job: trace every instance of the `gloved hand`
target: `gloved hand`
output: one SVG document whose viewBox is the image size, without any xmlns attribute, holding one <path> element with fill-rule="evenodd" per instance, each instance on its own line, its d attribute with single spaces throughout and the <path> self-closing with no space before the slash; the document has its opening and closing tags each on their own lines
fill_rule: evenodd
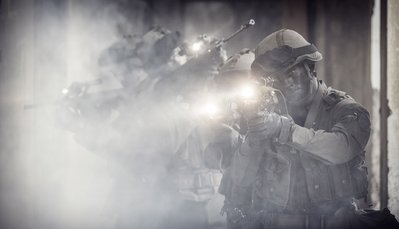
<svg viewBox="0 0 399 229">
<path fill-rule="evenodd" d="M 281 130 L 282 126 L 282 116 L 279 115 L 273 112 L 269 113 L 267 113 L 262 115 L 258 115 L 248 120 L 248 136 L 250 139 L 257 140 L 262 140 L 278 136 Z"/>
</svg>

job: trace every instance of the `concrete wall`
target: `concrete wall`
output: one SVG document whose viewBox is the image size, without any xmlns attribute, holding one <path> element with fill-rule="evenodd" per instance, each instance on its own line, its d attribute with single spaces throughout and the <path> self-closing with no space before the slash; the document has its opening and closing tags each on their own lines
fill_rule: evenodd
<svg viewBox="0 0 399 229">
<path fill-rule="evenodd" d="M 389 183 L 389 207 L 395 215 L 399 215 L 399 197 L 398 193 L 399 187 L 399 142 L 398 144 L 399 136 L 399 98 L 398 94 L 399 90 L 399 1 L 388 1 L 388 74 L 388 95 L 389 105 L 392 111 L 392 113 L 388 120 L 388 147 L 389 173 L 388 177 Z"/>
<path fill-rule="evenodd" d="M 310 37 L 323 54 L 323 59 L 317 66 L 319 78 L 325 81 L 327 85 L 339 90 L 345 91 L 365 107 L 373 116 L 373 93 L 370 74 L 371 30 L 371 22 L 373 6 L 373 0 L 364 1 L 358 0 L 344 1 L 334 0 L 332 1 L 311 1 L 315 4 L 310 5 L 311 12 L 309 13 Z M 373 139 L 370 138 L 366 151 L 366 158 L 369 169 L 370 186 L 369 187 L 370 197 L 374 198 L 369 202 L 375 207 L 377 207 L 378 201 L 378 191 L 377 187 L 379 178 L 374 172 L 378 167 L 378 148 L 373 148 Z M 379 124 L 378 119 L 372 119 L 374 123 Z"/>
</svg>

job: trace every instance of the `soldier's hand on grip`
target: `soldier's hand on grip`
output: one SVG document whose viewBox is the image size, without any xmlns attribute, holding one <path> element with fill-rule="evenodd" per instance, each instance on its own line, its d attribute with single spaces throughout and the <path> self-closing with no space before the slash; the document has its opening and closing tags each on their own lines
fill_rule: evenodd
<svg viewBox="0 0 399 229">
<path fill-rule="evenodd" d="M 279 115 L 273 112 L 267 113 L 260 115 L 258 115 L 248 120 L 248 137 L 254 140 L 261 140 L 269 138 L 275 137 L 280 133 L 282 126 L 282 117 Z"/>
</svg>

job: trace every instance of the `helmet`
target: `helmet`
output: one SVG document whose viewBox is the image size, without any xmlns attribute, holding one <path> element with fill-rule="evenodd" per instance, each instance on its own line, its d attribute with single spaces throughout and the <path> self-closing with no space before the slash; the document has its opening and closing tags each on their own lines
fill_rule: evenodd
<svg viewBox="0 0 399 229">
<path fill-rule="evenodd" d="M 229 85 L 234 84 L 243 79 L 249 77 L 251 68 L 250 67 L 255 58 L 254 54 L 251 50 L 247 49 L 242 49 L 240 52 L 233 55 L 228 58 L 225 63 L 221 66 L 219 70 L 219 74 L 215 78 L 215 82 L 219 85 L 224 85 L 228 84 Z"/>
<path fill-rule="evenodd" d="M 122 40 L 118 41 L 102 52 L 98 60 L 98 65 L 104 69 L 101 70 L 107 74 L 111 74 L 117 77 L 121 81 L 124 86 L 138 86 L 142 81 L 151 79 L 147 76 L 159 76 L 151 73 L 161 71 L 167 66 L 175 48 L 178 46 L 181 40 L 181 36 L 179 32 L 172 32 L 162 27 L 155 26 L 144 34 L 139 36 L 135 35 L 131 36 L 124 36 Z"/>
<path fill-rule="evenodd" d="M 102 51 L 101 51 L 100 55 L 98 59 L 98 65 L 101 66 L 106 66 L 116 64 L 120 64 L 131 58 L 135 58 L 135 47 L 139 41 L 139 37 L 135 35 L 130 40 L 126 37 L 114 43 L 109 47 Z M 141 63 L 137 63 L 137 65 L 140 65 Z M 140 60 L 135 61 L 140 62 Z"/>
<path fill-rule="evenodd" d="M 108 48 L 101 52 L 98 62 L 100 66 L 116 64 L 124 64 L 133 60 L 134 67 L 143 67 L 152 68 L 155 66 L 159 66 L 167 63 L 172 54 L 174 49 L 181 43 L 181 36 L 179 32 L 172 32 L 165 28 L 159 26 L 155 26 L 142 35 L 124 36 L 123 39 L 113 44 Z"/>
<path fill-rule="evenodd" d="M 156 26 L 152 28 L 147 32 L 143 36 L 141 42 L 136 45 L 135 50 L 136 55 L 142 60 L 145 68 L 150 69 L 160 66 L 167 63 L 171 57 L 175 48 L 181 43 L 181 34 L 178 32 L 172 32 L 160 26 Z"/>
<path fill-rule="evenodd" d="M 298 33 L 295 31 L 287 29 L 282 29 L 271 34 L 261 41 L 255 50 L 255 61 L 252 63 L 251 68 L 254 74 L 269 77 L 284 72 L 297 64 L 305 60 L 316 62 L 322 60 L 322 55 L 313 44 L 311 44 Z"/>
</svg>

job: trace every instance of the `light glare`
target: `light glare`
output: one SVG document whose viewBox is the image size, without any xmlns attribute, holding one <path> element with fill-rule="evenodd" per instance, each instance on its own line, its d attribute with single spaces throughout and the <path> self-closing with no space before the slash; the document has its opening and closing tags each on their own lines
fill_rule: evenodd
<svg viewBox="0 0 399 229">
<path fill-rule="evenodd" d="M 218 113 L 218 107 L 213 103 L 208 103 L 204 108 L 204 112 L 210 116 L 214 116 L 215 115 Z"/>
<path fill-rule="evenodd" d="M 202 42 L 197 42 L 193 44 L 192 47 L 192 51 L 197 52 L 200 50 L 203 44 Z"/>
<path fill-rule="evenodd" d="M 253 97 L 254 95 L 254 89 L 252 87 L 248 86 L 244 86 L 241 90 L 241 95 L 244 99 L 248 99 Z"/>
</svg>

